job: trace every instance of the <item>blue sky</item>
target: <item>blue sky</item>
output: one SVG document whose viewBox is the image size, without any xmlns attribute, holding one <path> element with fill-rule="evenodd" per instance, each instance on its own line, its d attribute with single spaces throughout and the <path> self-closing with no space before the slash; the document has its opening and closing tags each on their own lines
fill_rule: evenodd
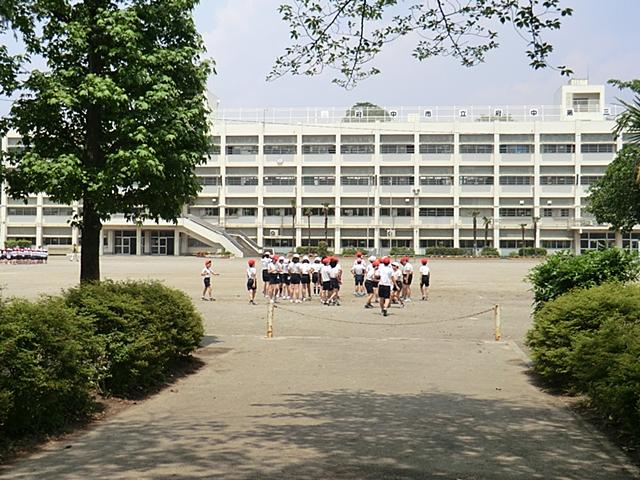
<svg viewBox="0 0 640 480">
<path fill-rule="evenodd" d="M 517 104 L 551 104 L 555 90 L 568 80 L 552 70 L 532 70 L 525 55 L 526 45 L 515 33 L 508 31 L 500 40 L 502 48 L 489 54 L 486 63 L 472 68 L 461 67 L 453 58 L 441 58 L 420 62 L 410 57 L 412 43 L 398 42 L 376 61 L 383 73 L 359 84 L 354 90 L 346 91 L 332 84 L 330 73 L 315 77 L 288 77 L 269 82 L 264 81 L 274 61 L 289 42 L 287 25 L 281 20 L 276 7 L 285 0 L 203 0 L 196 12 L 196 20 L 207 45 L 209 57 L 216 59 L 218 74 L 209 81 L 209 88 L 220 99 L 222 107 L 269 106 L 347 106 L 359 101 L 369 101 L 383 105 L 456 105 Z M 563 5 L 574 7 L 574 15 L 564 21 L 562 29 L 547 37 L 556 49 L 551 61 L 553 65 L 569 65 L 578 77 L 589 77 L 590 83 L 602 83 L 611 78 L 627 79 L 640 77 L 640 30 L 636 22 L 640 15 L 640 0 L 563 0 Z M 620 91 L 608 87 L 607 97 L 612 103 Z"/>
</svg>

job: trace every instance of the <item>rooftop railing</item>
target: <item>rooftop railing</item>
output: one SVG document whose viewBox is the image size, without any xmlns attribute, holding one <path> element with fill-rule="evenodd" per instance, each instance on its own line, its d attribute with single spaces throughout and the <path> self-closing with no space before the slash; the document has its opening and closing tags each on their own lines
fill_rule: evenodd
<svg viewBox="0 0 640 480">
<path fill-rule="evenodd" d="M 365 107 L 301 107 L 279 108 L 226 108 L 217 110 L 213 116 L 220 121 L 242 123 L 257 123 L 293 125 L 300 124 L 318 125 L 343 123 L 347 124 L 394 123 L 483 122 L 511 122 L 558 121 L 572 115 L 568 112 L 563 112 L 559 105 L 521 105 L 517 106 L 503 105 L 489 106 L 429 106 L 407 107 L 381 107 L 377 108 Z M 609 105 L 601 110 L 602 120 L 613 120 L 625 110 L 619 105 Z M 586 105 L 579 112 L 599 113 L 590 105 Z"/>
</svg>

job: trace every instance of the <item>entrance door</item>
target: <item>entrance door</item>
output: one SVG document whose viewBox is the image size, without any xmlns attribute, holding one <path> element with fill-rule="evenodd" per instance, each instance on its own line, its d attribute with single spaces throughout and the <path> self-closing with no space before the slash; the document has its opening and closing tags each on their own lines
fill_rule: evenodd
<svg viewBox="0 0 640 480">
<path fill-rule="evenodd" d="M 160 237 L 158 240 L 158 254 L 161 255 L 166 255 L 168 254 L 167 247 L 168 242 L 166 241 L 169 240 L 165 237 Z"/>
</svg>

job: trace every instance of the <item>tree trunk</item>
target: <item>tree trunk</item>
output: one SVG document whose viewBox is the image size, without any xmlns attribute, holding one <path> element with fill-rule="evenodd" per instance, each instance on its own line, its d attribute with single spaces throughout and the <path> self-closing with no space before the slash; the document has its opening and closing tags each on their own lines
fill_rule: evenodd
<svg viewBox="0 0 640 480">
<path fill-rule="evenodd" d="M 477 217 L 473 215 L 473 256 L 477 256 Z"/>
<path fill-rule="evenodd" d="M 311 245 L 311 218 L 309 214 L 308 217 L 308 247 L 312 246 Z"/>
<path fill-rule="evenodd" d="M 81 259 L 81 266 L 80 279 L 81 283 L 90 282 L 96 282 L 100 281 L 100 266 L 99 261 L 100 237 L 100 233 L 102 226 L 101 221 L 90 201 L 83 201 Z"/>
<path fill-rule="evenodd" d="M 325 244 L 326 242 L 328 246 L 328 211 L 325 211 L 324 224 Z"/>
<path fill-rule="evenodd" d="M 296 245 L 296 240 L 297 238 L 295 224 L 295 219 L 296 217 L 295 212 L 292 216 L 292 249 L 295 253 Z"/>
<path fill-rule="evenodd" d="M 489 224 L 487 223 L 485 224 L 484 233 L 484 246 L 486 247 L 490 246 L 488 244 L 488 230 Z"/>
</svg>

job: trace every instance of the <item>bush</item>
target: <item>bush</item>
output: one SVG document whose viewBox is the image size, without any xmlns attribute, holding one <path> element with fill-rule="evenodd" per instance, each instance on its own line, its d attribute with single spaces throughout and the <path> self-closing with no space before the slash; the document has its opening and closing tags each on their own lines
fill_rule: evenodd
<svg viewBox="0 0 640 480">
<path fill-rule="evenodd" d="M 463 256 L 468 254 L 467 250 L 461 248 L 445 247 L 430 247 L 425 249 L 425 255 L 432 256 Z"/>
<path fill-rule="evenodd" d="M 640 436 L 640 287 L 625 287 L 630 290 L 629 295 L 635 295 L 634 312 L 619 312 L 611 318 L 605 319 L 596 335 L 579 337 L 575 343 L 575 349 L 571 357 L 571 367 L 580 390 L 588 394 L 594 406 L 607 417 L 612 418 L 632 432 L 636 432 L 636 437 Z"/>
<path fill-rule="evenodd" d="M 518 251 L 518 255 L 521 256 L 543 256 L 541 257 L 547 256 L 547 250 L 543 248 L 536 248 L 528 247 L 526 248 L 520 248 Z"/>
<path fill-rule="evenodd" d="M 333 255 L 334 252 L 328 250 L 327 243 L 323 241 L 320 241 L 318 246 L 300 246 L 296 248 L 296 253 L 303 255 L 308 254 L 315 254 L 322 257 L 330 255 Z M 349 249 L 344 249 L 343 251 Z M 355 255 L 355 251 L 353 254 Z"/>
<path fill-rule="evenodd" d="M 392 247 L 390 250 L 390 255 L 393 256 L 411 256 L 411 257 L 415 256 L 415 252 L 412 248 L 404 247 Z"/>
<path fill-rule="evenodd" d="M 94 284 L 85 284 L 67 291 L 64 295 L 67 305 L 76 309 L 81 315 L 90 319 L 103 350 L 103 357 L 94 360 L 101 368 L 100 384 L 104 392 L 125 397 L 134 397 L 145 393 L 164 382 L 175 362 L 187 356 L 197 348 L 204 333 L 201 317 L 188 297 L 180 291 L 167 287 L 156 281 L 136 281 L 118 282 L 106 281 Z"/>
<path fill-rule="evenodd" d="M 566 251 L 559 252 L 547 258 L 545 262 L 538 265 L 529 272 L 527 279 L 531 282 L 534 295 L 534 301 L 535 309 L 539 309 L 543 303 L 551 300 L 577 287 L 584 288 L 595 286 L 608 281 L 616 281 L 625 282 L 637 280 L 640 275 L 640 262 L 636 253 L 632 253 L 616 248 L 599 251 L 590 251 L 578 256 Z"/>
<path fill-rule="evenodd" d="M 584 342 L 598 331 L 603 323 L 608 320 L 616 321 L 627 318 L 638 318 L 640 314 L 640 287 L 635 285 L 626 286 L 619 283 L 609 283 L 589 289 L 576 289 L 544 304 L 534 315 L 534 325 L 527 335 L 527 345 L 531 348 L 535 371 L 549 383 L 567 388 L 576 387 L 575 362 L 571 357 L 578 341 Z"/>
<path fill-rule="evenodd" d="M 354 256 L 361 250 L 352 247 L 342 248 L 342 255 L 349 256 Z"/>
<path fill-rule="evenodd" d="M 5 247 L 8 248 L 29 248 L 33 245 L 32 244 L 31 240 L 19 239 L 17 240 L 7 240 L 5 243 Z"/>
<path fill-rule="evenodd" d="M 500 255 L 499 251 L 495 248 L 491 247 L 483 247 L 480 254 L 481 256 L 492 257 L 499 257 Z"/>
<path fill-rule="evenodd" d="M 91 394 L 95 386 L 96 369 L 92 361 L 99 350 L 92 333 L 91 321 L 78 315 L 59 298 L 46 298 L 39 301 L 14 300 L 0 305 L 0 437 L 17 437 L 25 434 L 55 431 L 91 412 L 94 405 Z"/>
</svg>

